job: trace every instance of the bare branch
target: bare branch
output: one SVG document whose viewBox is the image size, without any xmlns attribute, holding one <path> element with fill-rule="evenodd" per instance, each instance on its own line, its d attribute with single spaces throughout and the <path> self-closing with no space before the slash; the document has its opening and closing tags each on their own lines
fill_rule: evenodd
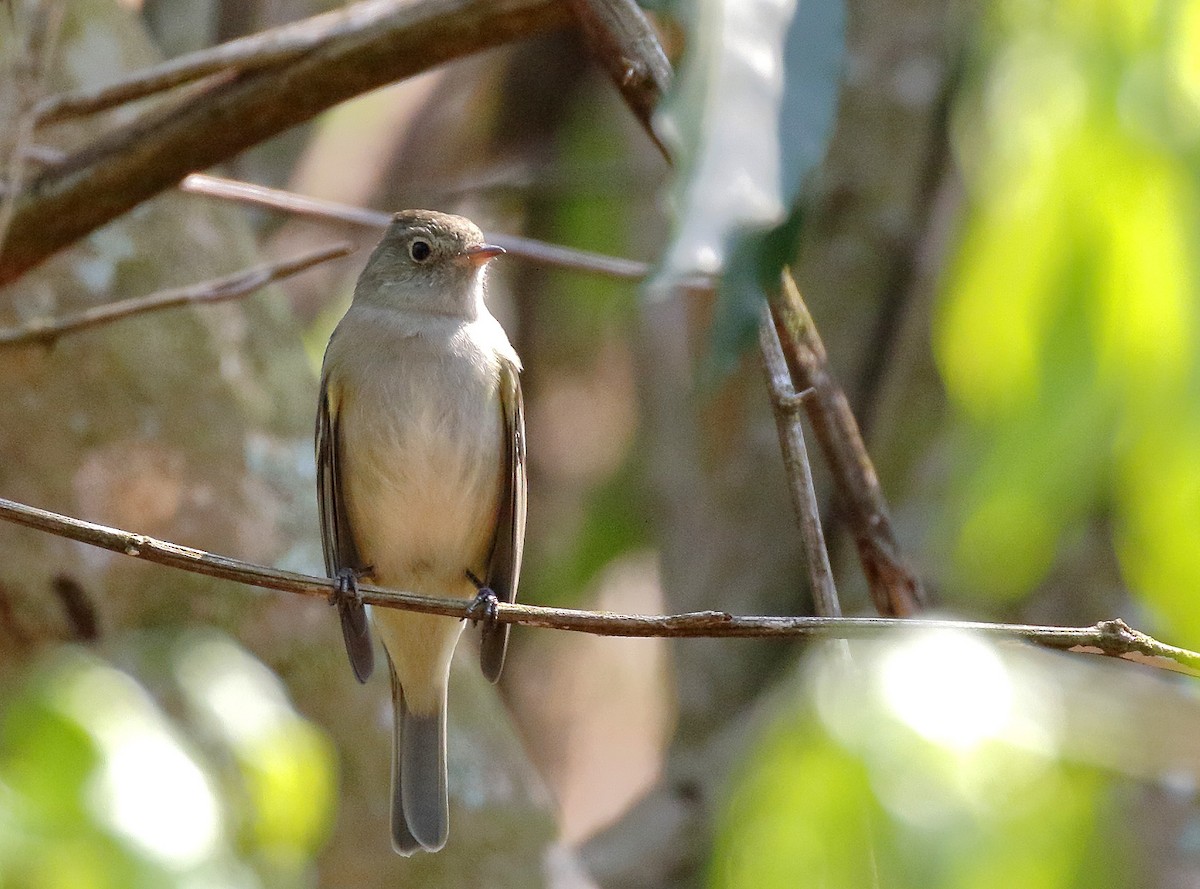
<svg viewBox="0 0 1200 889">
<path fill-rule="evenodd" d="M 384 228 L 391 222 L 391 215 L 385 212 L 307 196 L 277 188 L 195 172 L 185 177 L 179 186 L 180 190 L 192 194 L 216 198 L 246 205 L 276 210 L 299 216 L 346 223 L 371 228 Z"/>
<path fill-rule="evenodd" d="M 667 161 L 671 162 L 670 152 L 660 140 L 652 125 L 653 112 L 671 84 L 673 72 L 669 61 L 647 16 L 634 0 L 570 0 L 570 4 L 579 22 L 590 52 L 607 71 L 630 108 Z"/>
<path fill-rule="evenodd" d="M 301 195 L 287 191 L 206 174 L 191 174 L 184 179 L 180 186 L 183 191 L 282 211 L 296 215 L 348 223 L 373 228 L 384 228 L 391 220 L 391 215 L 384 212 Z M 640 280 L 649 272 L 647 263 L 562 246 L 519 236 L 492 232 L 485 233 L 488 240 L 503 247 L 515 256 L 555 267 L 589 272 L 629 280 Z"/>
<path fill-rule="evenodd" d="M 74 314 L 34 322 L 11 328 L 0 328 L 0 347 L 31 343 L 51 345 L 61 336 L 148 312 L 189 304 L 220 302 L 248 295 L 274 281 L 285 278 L 332 259 L 343 257 L 353 252 L 355 246 L 340 242 L 287 260 L 261 265 L 220 278 L 182 287 L 165 290 L 147 295 L 99 305 Z"/>
<path fill-rule="evenodd" d="M 877 611 L 884 615 L 906 616 L 918 612 L 925 598 L 920 580 L 900 557 L 882 489 L 845 394 L 830 372 L 824 346 L 790 271 L 784 270 L 781 288 L 770 294 L 772 315 L 796 388 L 814 390 L 803 402 L 829 466 L 848 518 Z"/>
<path fill-rule="evenodd" d="M 295 58 L 237 76 L 188 101 L 148 113 L 106 135 L 60 165 L 45 170 L 16 195 L 11 229 L 0 258 L 0 285 L 10 281 L 59 250 L 191 173 L 208 167 L 310 118 L 343 100 L 467 54 L 569 24 L 569 9 L 559 0 L 364 0 L 344 9 L 289 26 L 312 34 L 311 48 Z"/>
<path fill-rule="evenodd" d="M 177 188 L 184 192 L 284 212 L 299 216 L 379 229 L 386 227 L 392 219 L 390 213 L 303 195 L 285 190 L 203 173 L 194 173 L 185 177 Z M 487 231 L 486 239 L 503 247 L 514 256 L 554 267 L 597 274 L 632 281 L 641 281 L 650 271 L 649 263 L 564 246 L 516 235 Z M 44 145 L 31 145 L 26 150 L 27 157 L 47 166 L 62 163 L 67 156 L 62 152 Z"/>
<path fill-rule="evenodd" d="M 504 623 L 613 636 L 638 637 L 795 637 L 826 639 L 877 637 L 882 634 L 918 630 L 960 630 L 997 638 L 1018 639 L 1055 649 L 1097 653 L 1200 677 L 1200 653 L 1168 645 L 1129 627 L 1119 619 L 1079 628 L 1003 624 L 967 621 L 882 618 L 740 616 L 714 611 L 667 615 L 643 615 L 556 608 L 500 602 L 495 619 Z M 0 498 L 0 519 L 118 553 L 202 575 L 229 580 L 255 587 L 328 598 L 336 586 L 332 580 L 261 566 L 142 535 L 81 520 Z M 439 598 L 360 584 L 359 589 L 368 604 L 464 619 L 470 618 L 470 600 Z"/>
<path fill-rule="evenodd" d="M 517 235 L 494 233 L 486 233 L 488 238 L 514 255 L 533 261 L 560 268 L 594 273 L 622 279 L 640 281 L 649 273 L 650 267 L 648 263 L 553 244 Z"/>
<path fill-rule="evenodd" d="M 355 26 L 355 14 L 371 14 L 365 3 L 347 10 L 331 12 L 223 43 L 217 46 L 185 54 L 153 67 L 137 71 L 106 85 L 48 97 L 35 107 L 34 116 L 39 126 L 70 118 L 99 112 L 214 75 L 254 71 L 293 60 L 342 32 L 352 31 Z"/>
<path fill-rule="evenodd" d="M 816 613 L 821 616 L 839 617 L 842 613 L 822 529 L 817 499 L 800 416 L 803 400 L 795 391 L 779 339 L 768 308 L 764 305 L 760 333 L 760 346 L 786 470 L 803 541 Z"/>
</svg>

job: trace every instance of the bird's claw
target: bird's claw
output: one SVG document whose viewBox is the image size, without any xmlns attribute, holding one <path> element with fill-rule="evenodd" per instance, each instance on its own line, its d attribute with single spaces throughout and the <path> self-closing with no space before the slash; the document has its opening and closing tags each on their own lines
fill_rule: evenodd
<svg viewBox="0 0 1200 889">
<path fill-rule="evenodd" d="M 371 568 L 364 568 L 358 569 L 346 567 L 337 569 L 334 576 L 335 584 L 328 597 L 329 604 L 334 605 L 345 602 L 351 603 L 361 607 L 363 603 L 362 595 L 358 587 L 358 581 L 370 573 Z"/>
<path fill-rule="evenodd" d="M 467 608 L 466 619 L 471 621 L 473 626 L 482 621 L 487 625 L 495 624 L 498 614 L 499 599 L 490 587 L 480 585 L 474 599 Z"/>
</svg>

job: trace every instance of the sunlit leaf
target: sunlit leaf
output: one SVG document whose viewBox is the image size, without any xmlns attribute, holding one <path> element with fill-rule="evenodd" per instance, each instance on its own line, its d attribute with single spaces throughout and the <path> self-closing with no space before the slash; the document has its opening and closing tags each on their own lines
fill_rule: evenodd
<svg viewBox="0 0 1200 889">
<path fill-rule="evenodd" d="M 1180 645 L 1200 648 L 1200 606 L 1197 602 L 1200 581 L 1200 419 L 1196 412 L 1189 417 L 1173 420 L 1169 417 L 1140 433 L 1122 458 L 1118 492 L 1122 508 L 1117 534 L 1117 549 L 1123 568 L 1131 584 Z"/>
<path fill-rule="evenodd" d="M 776 698 L 782 712 L 751 746 L 722 814 L 708 880 L 710 888 L 817 886 L 828 889 L 886 885 L 898 889 L 987 889 L 1016 886 L 1044 889 L 1092 889 L 1132 885 L 1126 850 L 1138 830 L 1113 782 L 1134 778 L 1157 780 L 1164 762 L 1178 762 L 1183 748 L 1163 736 L 1153 717 L 1170 718 L 1172 733 L 1200 729 L 1200 705 L 1172 681 L 1131 672 L 1113 664 L 996 647 L 984 640 L 960 633 L 914 633 L 893 639 L 827 647 L 809 659 L 789 694 Z M 1096 731 L 1116 719 L 1122 727 L 1119 732 Z M 1198 769 L 1185 766 L 1189 781 Z"/>
<path fill-rule="evenodd" d="M 295 712 L 279 679 L 259 661 L 229 638 L 212 633 L 197 633 L 180 640 L 175 649 L 175 670 L 190 707 L 212 733 L 224 739 L 237 763 L 242 792 L 248 807 L 242 818 L 250 843 L 281 864 L 300 864 L 317 849 L 327 834 L 336 796 L 334 754 L 328 739 Z"/>
<path fill-rule="evenodd" d="M 676 229 L 653 286 L 664 289 L 694 275 L 716 276 L 735 265 L 735 274 L 722 284 L 715 343 L 742 344 L 752 336 L 758 314 L 758 271 L 764 261 L 779 266 L 782 259 L 767 236 L 790 219 L 806 174 L 820 159 L 831 135 L 844 45 L 844 10 L 842 0 L 707 0 L 697 5 L 690 24 L 686 55 L 672 94 L 656 119 L 656 128 L 673 151 L 678 171 L 674 196 Z M 716 356 L 727 363 L 731 354 Z"/>
<path fill-rule="evenodd" d="M 870 814 L 878 809 L 870 792 L 866 767 L 860 759 L 832 741 L 805 715 L 782 721 L 772 728 L 757 746 L 753 760 L 725 810 L 714 848 L 709 886 L 718 889 L 754 886 L 763 889 L 791 889 L 798 886 L 857 887 L 872 885 L 870 856 L 862 853 L 870 847 Z"/>
<path fill-rule="evenodd" d="M 332 750 L 321 732 L 294 712 L 278 680 L 259 662 L 223 636 L 197 635 L 180 643 L 180 681 L 189 704 L 198 711 L 197 695 L 210 705 L 204 734 L 226 739 L 240 767 L 238 786 L 221 779 L 228 771 L 229 751 L 196 742 L 193 725 L 181 724 L 166 713 L 132 675 L 90 655 L 67 649 L 38 665 L 0 714 L 0 888 L 103 889 L 130 886 L 208 885 L 247 889 L 261 886 L 259 866 L 277 881 L 304 875 L 327 832 L 335 794 Z M 250 840 L 235 854 L 229 824 L 247 821 Z"/>
<path fill-rule="evenodd" d="M 970 197 L 964 229 L 945 283 L 934 334 L 938 361 L 961 423 L 955 435 L 955 471 L 939 537 L 952 540 L 951 590 L 1014 600 L 1031 592 L 1049 574 L 1065 542 L 1107 510 L 1115 516 L 1115 545 L 1126 581 L 1181 642 L 1200 639 L 1200 602 L 1186 593 L 1197 585 L 1195 429 L 1200 428 L 1200 212 L 1195 121 L 1185 124 L 1192 61 L 1180 61 L 1179 45 L 1190 45 L 1188 4 L 1118 0 L 1049 6 L 1006 1 L 995 6 L 985 28 L 978 81 L 967 90 L 956 117 L 955 134 Z"/>
</svg>

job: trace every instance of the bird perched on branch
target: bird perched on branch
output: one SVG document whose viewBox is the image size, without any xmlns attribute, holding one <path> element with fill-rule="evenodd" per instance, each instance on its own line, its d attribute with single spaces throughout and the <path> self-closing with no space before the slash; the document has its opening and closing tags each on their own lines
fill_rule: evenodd
<svg viewBox="0 0 1200 889">
<path fill-rule="evenodd" d="M 333 333 L 324 357 L 316 433 L 317 478 L 326 571 L 338 581 L 337 601 L 349 660 L 360 682 L 371 676 L 374 663 L 366 610 L 356 588 L 359 579 L 410 592 L 471 600 L 489 615 L 497 600 L 515 599 L 524 537 L 526 491 L 520 362 L 503 329 L 485 306 L 485 269 L 503 249 L 485 243 L 480 230 L 465 218 L 413 209 L 396 214 L 358 280 L 351 306 Z M 464 623 L 445 617 L 379 607 L 371 613 L 385 650 L 391 676 L 394 716 L 392 834 L 394 847 L 402 854 L 441 849 L 449 835 L 446 765 L 446 696 L 452 655 Z M 483 673 L 494 682 L 503 667 L 509 627 L 485 618 L 480 653 Z"/>
</svg>

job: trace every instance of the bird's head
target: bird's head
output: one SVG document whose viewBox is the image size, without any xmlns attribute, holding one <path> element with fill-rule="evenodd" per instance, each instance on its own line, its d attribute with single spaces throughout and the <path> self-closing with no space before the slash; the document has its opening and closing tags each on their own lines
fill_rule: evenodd
<svg viewBox="0 0 1200 889">
<path fill-rule="evenodd" d="M 396 214 L 381 240 L 369 258 L 356 288 L 355 300 L 394 308 L 457 316 L 474 317 L 483 298 L 485 267 L 489 261 L 504 252 L 502 248 L 486 243 L 480 228 L 465 218 L 428 210 L 407 210 Z"/>
</svg>

